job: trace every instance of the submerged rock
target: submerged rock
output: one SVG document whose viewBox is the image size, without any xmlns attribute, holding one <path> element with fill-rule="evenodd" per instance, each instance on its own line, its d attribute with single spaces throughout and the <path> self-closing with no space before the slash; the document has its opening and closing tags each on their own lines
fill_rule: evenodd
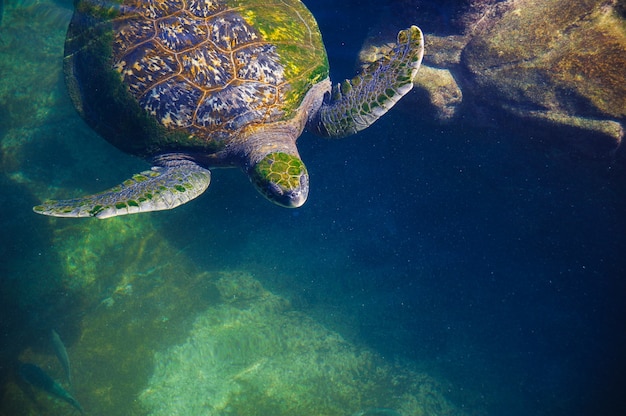
<svg viewBox="0 0 626 416">
<path fill-rule="evenodd" d="M 179 414 L 228 415 L 326 415 L 346 416 L 350 415 L 385 416 L 434 414 L 459 415 L 464 414 L 446 400 L 438 383 L 428 376 L 403 367 L 388 364 L 370 350 L 348 343 L 337 333 L 329 330 L 303 313 L 294 310 L 286 299 L 268 291 L 247 272 L 224 273 L 215 282 L 222 301 L 198 315 L 186 341 L 158 352 L 154 355 L 155 369 L 146 388 L 138 397 L 147 414 L 155 416 Z"/>
<path fill-rule="evenodd" d="M 463 83 L 477 102 L 498 107 L 521 118 L 535 121 L 539 127 L 569 127 L 566 131 L 575 145 L 594 152 L 616 149 L 623 137 L 626 118 L 626 35 L 624 18 L 616 12 L 617 1 L 585 0 L 574 2 L 563 0 L 551 0 L 545 1 L 523 0 L 507 2 L 509 9 L 500 17 L 472 35 L 461 56 Z"/>
<path fill-rule="evenodd" d="M 447 33 L 428 33 L 428 25 L 424 24 L 426 49 L 423 63 L 415 88 L 426 92 L 433 109 L 428 115 L 441 121 L 468 120 L 481 125 L 494 123 L 511 128 L 523 127 L 528 134 L 552 142 L 564 142 L 590 155 L 606 155 L 618 148 L 623 138 L 626 119 L 626 0 L 584 0 L 573 2 L 566 0 L 505 0 L 474 0 L 446 10 L 453 17 L 454 27 Z M 419 7 L 405 5 L 402 10 L 396 10 L 397 19 L 420 22 L 423 18 Z M 422 100 L 423 95 L 415 94 L 412 100 Z M 423 113 L 424 104 L 420 103 L 418 112 Z"/>
</svg>

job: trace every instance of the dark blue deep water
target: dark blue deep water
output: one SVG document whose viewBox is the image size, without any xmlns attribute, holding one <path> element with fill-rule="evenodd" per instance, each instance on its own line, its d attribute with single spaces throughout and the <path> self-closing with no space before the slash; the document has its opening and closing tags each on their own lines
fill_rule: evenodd
<svg viewBox="0 0 626 416">
<path fill-rule="evenodd" d="M 144 390 L 153 371 L 152 354 L 186 341 L 195 316 L 207 310 L 217 295 L 177 295 L 178 285 L 193 273 L 225 273 L 235 270 L 250 274 L 269 291 L 289 300 L 292 309 L 342 337 L 349 344 L 371 352 L 387 364 L 437 379 L 438 392 L 460 415 L 626 415 L 626 160 L 623 149 L 598 158 L 583 154 L 565 145 L 535 138 L 512 119 L 482 127 L 465 118 L 446 125 L 429 120 L 418 92 L 402 101 L 379 122 L 354 137 L 328 141 L 305 132 L 298 143 L 312 180 L 309 201 L 299 210 L 282 209 L 265 201 L 237 169 L 215 170 L 210 190 L 193 202 L 175 210 L 113 220 L 111 228 L 96 220 L 52 220 L 32 213 L 31 207 L 59 188 L 74 195 L 97 191 L 149 166 L 118 151 L 88 129 L 71 108 L 58 68 L 62 57 L 63 28 L 69 18 L 67 1 L 34 7 L 33 2 L 4 0 L 4 16 L 0 28 L 1 59 L 0 138 L 2 145 L 0 240 L 0 415 L 70 414 L 69 405 L 30 388 L 16 375 L 17 362 L 35 362 L 59 381 L 64 379 L 48 339 L 50 327 L 61 334 L 74 362 L 75 395 L 89 414 L 167 414 L 138 408 L 136 397 Z M 318 19 L 328 51 L 334 81 L 352 76 L 357 52 L 370 29 L 394 20 L 401 2 L 305 0 Z M 413 2 L 424 10 L 425 22 L 415 22 L 428 33 L 453 33 L 458 2 Z M 179 312 L 176 333 L 165 336 L 121 328 L 149 328 L 161 306 L 156 290 Z M 277 401 L 258 413 L 226 407 L 197 414 L 290 414 L 304 416 L 306 411 L 280 410 L 285 403 Z M 344 407 L 346 416 L 370 406 L 369 414 L 396 414 L 382 408 L 402 406 L 379 397 L 359 407 Z M 42 60 L 57 71 L 44 98 L 38 85 L 17 85 L 23 80 L 41 79 Z M 99 339 L 90 326 L 137 336 L 130 347 L 106 334 Z M 235 381 L 269 365 L 265 358 L 231 378 Z M 126 298 L 129 308 L 110 322 L 102 310 L 112 311 Z M 39 39 L 34 25 L 46 25 L 57 38 Z M 454 414 L 447 410 L 430 408 L 419 415 Z M 132 270 L 132 294 L 123 270 Z M 30 42 L 29 52 L 17 50 L 19 42 Z M 86 270 L 97 278 L 79 284 Z M 126 232 L 135 234 L 129 241 L 115 239 Z M 133 368 L 142 353 L 149 361 Z M 109 395 L 118 388 L 126 394 Z"/>
</svg>

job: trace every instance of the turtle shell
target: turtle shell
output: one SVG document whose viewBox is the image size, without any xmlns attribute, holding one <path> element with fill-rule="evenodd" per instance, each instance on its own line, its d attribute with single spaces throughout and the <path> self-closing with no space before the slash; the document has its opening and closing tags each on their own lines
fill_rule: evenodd
<svg viewBox="0 0 626 416">
<path fill-rule="evenodd" d="M 146 156 L 172 151 L 214 153 L 247 135 L 241 133 L 265 124 L 292 119 L 310 87 L 328 77 L 328 63 L 318 26 L 310 12 L 299 0 L 80 0 L 68 30 L 65 49 L 65 74 L 71 97 L 80 114 L 99 134 L 118 147 L 130 153 Z"/>
</svg>

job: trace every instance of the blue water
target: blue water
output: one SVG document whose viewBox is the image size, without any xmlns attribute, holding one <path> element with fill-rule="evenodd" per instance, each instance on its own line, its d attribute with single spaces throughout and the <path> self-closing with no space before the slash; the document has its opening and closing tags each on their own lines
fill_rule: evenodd
<svg viewBox="0 0 626 416">
<path fill-rule="evenodd" d="M 626 331 L 626 259 L 626 159 L 621 148 L 614 157 L 591 158 L 554 144 L 532 141 L 521 129 L 472 126 L 468 121 L 443 126 L 415 115 L 415 100 L 404 100 L 372 127 L 349 139 L 327 142 L 306 132 L 297 143 L 312 178 L 309 200 L 301 209 L 289 210 L 272 205 L 259 196 L 239 170 L 215 170 L 213 183 L 205 195 L 173 211 L 149 214 L 159 240 L 166 240 L 176 251 L 146 266 L 146 276 L 184 254 L 198 271 L 244 269 L 259 279 L 266 288 L 289 299 L 294 307 L 354 344 L 369 349 L 390 363 L 405 363 L 438 379 L 446 398 L 467 415 L 626 415 Z M 16 414 L 20 401 L 14 371 L 17 359 L 43 359 L 54 372 L 43 329 L 50 326 L 65 329 L 67 345 L 79 351 L 84 323 L 99 313 L 85 293 L 57 284 L 67 272 L 59 263 L 62 244 L 54 230 L 70 223 L 37 216 L 31 211 L 39 193 L 16 179 L 16 165 L 34 182 L 90 192 L 98 190 L 146 167 L 145 163 L 122 154 L 89 131 L 72 112 L 67 99 L 62 94 L 47 120 L 17 153 L 3 153 L 0 198 L 2 202 L 0 264 L 1 391 L 0 414 Z M 369 30 L 388 9 L 377 2 L 341 2 L 323 0 L 306 2 L 318 19 L 327 45 L 335 81 L 352 74 L 354 58 Z M 0 140 L 6 141 L 11 131 L 34 124 L 7 97 L 0 104 Z M 88 386 L 77 397 L 105 414 L 127 414 L 127 407 L 112 408 L 87 397 Z M 430 5 L 429 12 L 438 16 L 435 30 L 448 31 L 453 23 L 446 10 Z M 80 221 L 66 235 L 66 241 L 101 227 L 93 221 Z M 97 365 L 84 358 L 77 365 L 96 372 Z M 126 228 L 141 227 L 133 219 L 123 220 Z M 67 408 L 58 405 L 52 414 L 67 414 Z M 145 388 L 120 381 L 128 390 Z M 142 318 L 122 315 L 122 323 Z M 202 307 L 190 307 L 188 320 Z M 51 25 L 67 16 L 59 12 Z M 149 297 L 142 308 L 155 307 Z M 5 25 L 10 2 L 5 0 Z M 388 405 L 373 403 L 367 407 L 382 408 Z M 46 398 L 38 397 L 39 406 L 45 406 Z M 359 409 L 346 409 L 346 416 Z"/>
</svg>

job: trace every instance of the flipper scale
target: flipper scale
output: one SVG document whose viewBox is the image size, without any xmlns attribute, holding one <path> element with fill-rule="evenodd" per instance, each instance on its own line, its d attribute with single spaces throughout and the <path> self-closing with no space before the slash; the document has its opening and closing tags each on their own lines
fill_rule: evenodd
<svg viewBox="0 0 626 416">
<path fill-rule="evenodd" d="M 320 110 L 317 117 L 313 122 L 313 128 L 321 135 L 332 137 L 342 137 L 355 133 L 368 127 L 389 110 L 401 98 L 413 88 L 413 81 L 421 64 L 424 47 L 423 35 L 419 27 L 414 26 L 399 32 L 396 45 L 380 58 L 365 67 L 362 72 L 353 78 L 333 87 L 329 102 L 325 103 Z"/>
</svg>

